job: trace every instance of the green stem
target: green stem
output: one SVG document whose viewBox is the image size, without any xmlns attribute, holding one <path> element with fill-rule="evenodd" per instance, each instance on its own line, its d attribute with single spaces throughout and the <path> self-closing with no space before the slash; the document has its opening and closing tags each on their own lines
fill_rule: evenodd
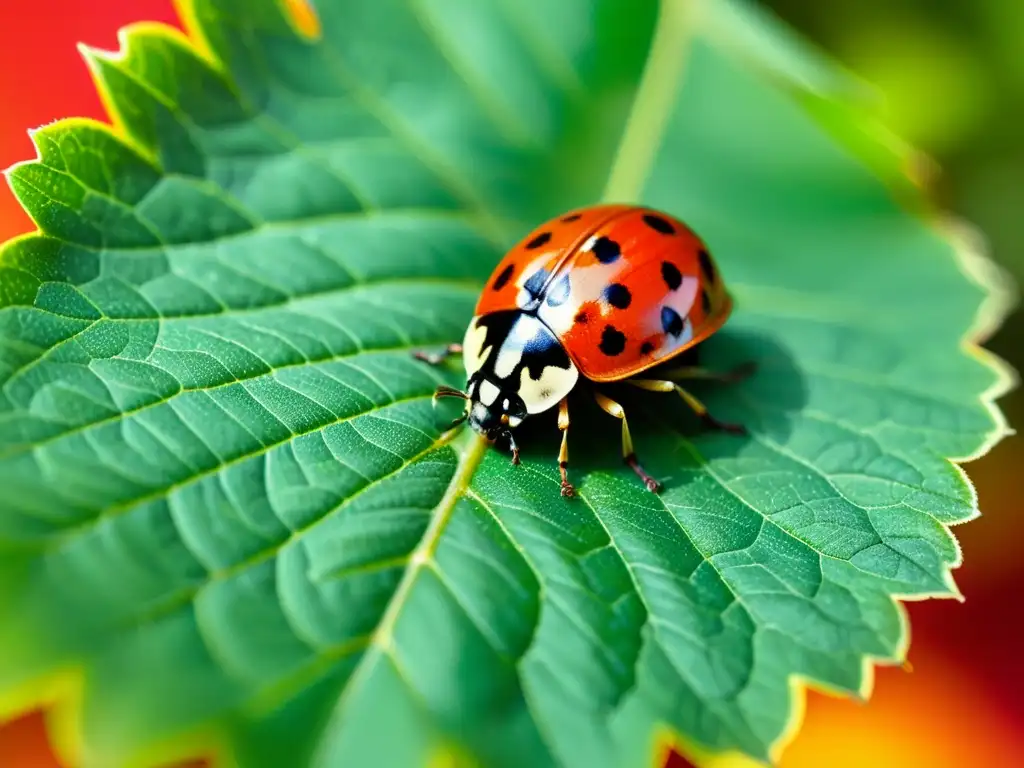
<svg viewBox="0 0 1024 768">
<path fill-rule="evenodd" d="M 432 560 L 442 534 L 458 501 L 462 497 L 490 444 L 481 435 L 467 428 L 468 436 L 458 466 L 444 495 L 435 509 L 428 527 L 410 557 L 409 563 L 373 637 L 372 644 L 377 649 L 390 647 L 392 639 L 392 632 L 406 600 L 411 592 L 419 571 Z"/>
<path fill-rule="evenodd" d="M 435 509 L 429 525 L 410 557 L 409 562 L 377 628 L 367 642 L 367 650 L 341 694 L 331 719 L 338 723 L 342 722 L 347 708 L 371 671 L 375 662 L 382 652 L 391 653 L 395 626 L 421 570 L 431 562 L 442 534 L 454 510 L 455 506 L 464 493 L 490 445 L 484 438 L 474 431 L 467 429 L 468 434 L 458 466 L 444 495 Z"/>
</svg>

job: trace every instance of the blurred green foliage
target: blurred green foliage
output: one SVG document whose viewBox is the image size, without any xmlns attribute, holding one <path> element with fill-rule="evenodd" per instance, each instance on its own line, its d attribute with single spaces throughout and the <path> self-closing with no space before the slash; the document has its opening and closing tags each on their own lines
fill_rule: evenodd
<svg viewBox="0 0 1024 768">
<path fill-rule="evenodd" d="M 1024 134 L 1019 127 L 1024 119 L 1024 4 L 1017 0 L 832 0 L 824 4 L 807 0 L 765 0 L 765 4 L 827 49 L 881 92 L 880 108 L 889 128 L 936 159 L 942 170 L 933 190 L 937 202 L 965 216 L 986 234 L 992 256 L 1020 279 L 1024 278 L 1024 174 Z"/>
<path fill-rule="evenodd" d="M 1020 127 L 1024 119 L 1024 3 L 1016 0 L 760 0 L 766 6 L 833 55 L 877 89 L 880 98 L 878 108 L 890 129 L 937 161 L 939 174 L 930 181 L 933 202 L 967 220 L 982 233 L 988 255 L 1004 267 L 1016 293 L 1024 280 L 1024 132 Z M 1018 370 L 1024 369 L 1024 312 L 1018 306 L 985 345 Z M 1024 420 L 1024 396 L 1018 388 L 1002 399 L 1001 406 L 1012 426 Z"/>
</svg>

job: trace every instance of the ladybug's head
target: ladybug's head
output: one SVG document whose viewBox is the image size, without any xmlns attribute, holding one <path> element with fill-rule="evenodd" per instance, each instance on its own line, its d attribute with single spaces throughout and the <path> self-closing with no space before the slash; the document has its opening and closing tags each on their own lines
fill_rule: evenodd
<svg viewBox="0 0 1024 768">
<path fill-rule="evenodd" d="M 470 426 L 477 432 L 489 440 L 494 441 L 501 437 L 508 438 L 514 428 L 518 426 L 527 415 L 527 408 L 517 391 L 504 389 L 490 380 L 480 377 L 472 377 L 468 389 L 467 415 Z"/>
<path fill-rule="evenodd" d="M 541 413 L 557 405 L 577 383 L 579 372 L 556 336 L 536 317 L 514 310 L 476 316 L 469 326 L 462 345 L 464 367 L 468 376 L 466 392 L 442 386 L 434 396 L 457 397 L 466 401 L 464 413 L 454 424 L 468 420 L 473 430 L 490 441 L 502 440 L 512 447 L 514 459 L 519 455 L 511 433 L 528 415 Z"/>
<path fill-rule="evenodd" d="M 528 415 L 528 410 L 521 396 L 515 390 L 506 390 L 489 380 L 476 375 L 470 378 L 467 393 L 444 386 L 438 387 L 434 398 L 447 397 L 457 397 L 466 401 L 466 408 L 462 415 L 452 423 L 453 427 L 467 420 L 475 431 L 492 442 L 502 438 L 508 443 L 513 444 L 511 433 Z"/>
</svg>

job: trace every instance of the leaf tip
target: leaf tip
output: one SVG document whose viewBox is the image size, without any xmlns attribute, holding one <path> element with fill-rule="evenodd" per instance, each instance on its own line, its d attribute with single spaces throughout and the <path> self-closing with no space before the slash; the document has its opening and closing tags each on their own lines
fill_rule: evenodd
<svg viewBox="0 0 1024 768">
<path fill-rule="evenodd" d="M 102 55 L 103 51 L 100 49 L 81 41 L 74 44 L 81 57 L 87 61 L 96 56 Z"/>
<path fill-rule="evenodd" d="M 91 70 L 95 71 L 98 64 L 107 63 L 116 60 L 119 56 L 119 52 L 110 51 L 83 43 L 78 41 L 76 48 L 79 54 Z"/>
<path fill-rule="evenodd" d="M 947 570 L 945 580 L 945 591 L 924 596 L 922 599 L 950 599 L 962 604 L 966 602 L 966 598 L 954 578 L 951 570 Z M 958 545 L 958 556 L 959 554 L 959 543 Z"/>
<path fill-rule="evenodd" d="M 38 136 L 47 126 L 45 125 L 34 128 L 27 129 L 26 133 L 31 142 L 36 153 L 35 158 L 19 160 L 6 167 L 0 169 L 0 174 L 2 174 L 9 188 L 13 180 L 21 168 L 38 162 L 41 158 Z"/>
</svg>

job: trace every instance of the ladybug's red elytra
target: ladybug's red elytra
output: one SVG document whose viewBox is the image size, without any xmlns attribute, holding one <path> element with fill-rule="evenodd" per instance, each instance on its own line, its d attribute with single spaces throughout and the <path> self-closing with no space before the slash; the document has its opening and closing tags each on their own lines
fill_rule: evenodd
<svg viewBox="0 0 1024 768">
<path fill-rule="evenodd" d="M 468 420 L 472 428 L 491 442 L 502 437 L 511 445 L 513 463 L 519 464 L 519 452 L 512 431 L 526 418 L 558 406 L 558 426 L 562 433 L 559 461 L 562 496 L 575 495 L 567 475 L 569 414 L 567 396 L 582 380 L 591 383 L 598 406 L 622 423 L 622 457 L 653 493 L 662 486 L 638 464 L 623 407 L 598 390 L 601 383 L 623 382 L 648 391 L 677 393 L 709 426 L 737 433 L 745 432 L 744 426 L 717 421 L 700 401 L 678 384 L 678 379 L 695 378 L 737 381 L 751 372 L 751 364 L 720 375 L 695 367 L 680 367 L 651 378 L 637 375 L 665 362 L 711 336 L 727 321 L 733 304 L 704 242 L 680 220 L 652 208 L 606 203 L 570 211 L 537 227 L 504 256 L 484 288 L 462 344 L 451 344 L 441 354 L 414 353 L 417 358 L 436 365 L 452 354 L 462 354 L 468 380 L 466 392 L 440 386 L 434 396 L 464 398 L 467 408 L 453 426 Z"/>
</svg>

